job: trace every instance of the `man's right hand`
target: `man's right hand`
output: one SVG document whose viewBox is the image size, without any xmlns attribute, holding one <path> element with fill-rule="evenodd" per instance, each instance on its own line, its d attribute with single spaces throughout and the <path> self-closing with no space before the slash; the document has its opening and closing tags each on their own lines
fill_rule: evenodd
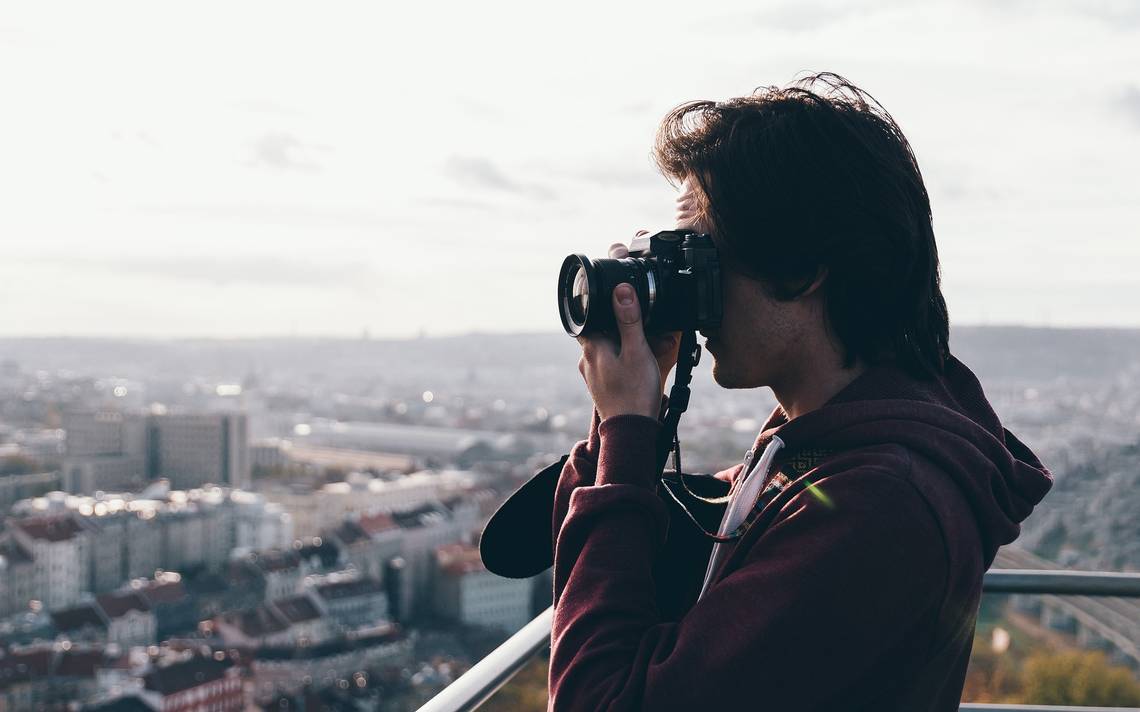
<svg viewBox="0 0 1140 712">
<path fill-rule="evenodd" d="M 664 388 L 669 374 L 678 361 L 681 332 L 670 332 L 661 334 L 647 335 L 649 345 L 657 361 L 660 370 L 662 387 Z M 625 259 L 629 253 L 627 244 L 615 243 L 609 247 L 609 257 L 613 259 Z M 649 234 L 647 230 L 639 230 L 634 238 Z"/>
</svg>

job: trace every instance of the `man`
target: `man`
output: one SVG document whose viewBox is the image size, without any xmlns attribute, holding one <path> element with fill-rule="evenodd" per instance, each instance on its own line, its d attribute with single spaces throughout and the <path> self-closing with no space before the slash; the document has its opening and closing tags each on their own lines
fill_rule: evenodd
<svg viewBox="0 0 1140 712">
<path fill-rule="evenodd" d="M 970 652 L 983 573 L 1051 485 L 1051 475 L 1032 452 L 1001 426 L 972 373 L 951 354 L 928 196 L 910 146 L 891 117 L 872 98 L 840 77 L 824 73 L 784 89 L 770 88 L 724 103 L 696 102 L 674 109 L 661 126 L 655 154 L 666 176 L 684 182 L 678 224 L 712 234 L 723 265 L 724 319 L 716 333 L 705 334 L 716 381 L 726 388 L 770 387 L 778 402 L 744 463 L 716 476 L 732 488 L 715 547 L 670 546 L 695 527 L 656 492 L 655 449 L 663 380 L 676 361 L 676 338 L 646 341 L 636 300 L 627 285 L 613 291 L 618 334 L 582 338 L 581 370 L 596 407 L 588 439 L 575 446 L 560 475 L 554 505 L 555 604 L 550 667 L 551 710 L 957 710 Z"/>
</svg>

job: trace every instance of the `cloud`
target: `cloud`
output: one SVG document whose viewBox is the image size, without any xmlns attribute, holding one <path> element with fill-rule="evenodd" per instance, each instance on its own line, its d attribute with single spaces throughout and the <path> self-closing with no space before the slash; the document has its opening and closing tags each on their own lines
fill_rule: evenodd
<svg viewBox="0 0 1140 712">
<path fill-rule="evenodd" d="M 234 107 L 243 110 L 255 113 L 285 117 L 298 117 L 303 115 L 301 111 L 268 99 L 249 99 L 232 103 Z"/>
<path fill-rule="evenodd" d="M 1078 13 L 1100 21 L 1116 29 L 1131 29 L 1140 26 L 1140 5 L 1130 0 L 1087 0 L 1062 7 L 1070 7 Z"/>
<path fill-rule="evenodd" d="M 346 228 L 370 230 L 384 230 L 407 224 L 406 219 L 371 210 L 345 207 L 326 207 L 293 203 L 198 203 L 142 204 L 138 209 L 149 214 L 201 219 L 278 225 L 309 228 Z"/>
<path fill-rule="evenodd" d="M 524 184 L 513 180 L 489 159 L 482 157 L 451 156 L 443 167 L 446 175 L 461 185 L 468 187 L 497 192 L 505 192 L 523 195 L 542 200 L 551 200 L 556 197 L 555 193 L 550 187 L 535 183 Z"/>
<path fill-rule="evenodd" d="M 207 284 L 215 286 L 249 285 L 264 287 L 327 287 L 364 286 L 376 280 L 372 268 L 358 262 L 318 263 L 279 258 L 227 257 L 213 258 L 193 256 L 173 257 L 135 257 L 117 260 L 77 257 L 56 257 L 37 260 L 55 265 L 114 272 L 117 276 L 127 274 L 167 280 Z"/>
<path fill-rule="evenodd" d="M 1140 88 L 1133 86 L 1129 86 L 1117 98 L 1114 103 L 1116 109 L 1128 119 L 1129 119 L 1134 126 L 1140 128 Z"/>
<path fill-rule="evenodd" d="M 830 25 L 838 24 L 860 11 L 856 8 L 815 2 L 802 2 L 790 4 L 780 5 L 759 12 L 754 16 L 757 24 L 766 28 L 791 32 L 804 32 L 818 30 Z"/>
<path fill-rule="evenodd" d="M 249 164 L 255 166 L 281 171 L 318 172 L 321 167 L 314 157 L 315 153 L 327 151 L 327 148 L 304 142 L 289 133 L 281 132 L 267 132 L 250 143 L 251 154 Z"/>
</svg>

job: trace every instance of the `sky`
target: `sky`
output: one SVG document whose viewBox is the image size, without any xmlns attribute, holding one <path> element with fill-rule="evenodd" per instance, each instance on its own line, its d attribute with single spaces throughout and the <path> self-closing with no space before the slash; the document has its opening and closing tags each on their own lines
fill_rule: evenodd
<svg viewBox="0 0 1140 712">
<path fill-rule="evenodd" d="M 669 109 L 690 99 L 726 99 L 822 70 L 840 73 L 873 94 L 893 114 L 913 146 L 930 191 L 951 323 L 1140 327 L 1140 4 L 1129 2 L 753 2 L 558 3 L 4 3 L 0 8 L 0 335 L 143 337 L 374 336 L 559 330 L 554 284 L 563 256 L 576 251 L 597 256 L 638 229 L 671 228 L 675 190 L 655 169 L 649 153 L 658 122 Z"/>
</svg>

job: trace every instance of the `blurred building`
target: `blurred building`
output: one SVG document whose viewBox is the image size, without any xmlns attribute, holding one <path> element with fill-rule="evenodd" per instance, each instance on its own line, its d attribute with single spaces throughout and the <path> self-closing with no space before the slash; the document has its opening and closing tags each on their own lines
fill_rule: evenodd
<svg viewBox="0 0 1140 712">
<path fill-rule="evenodd" d="M 354 472 L 342 482 L 330 483 L 315 491 L 305 488 L 280 487 L 262 491 L 268 500 L 281 505 L 292 517 L 296 537 L 309 537 L 318 535 L 321 531 L 338 526 L 347 517 L 355 513 L 389 512 L 412 509 L 472 488 L 476 478 L 471 472 L 449 470 L 440 472 L 425 471 L 385 478 Z"/>
<path fill-rule="evenodd" d="M 240 669 L 227 657 L 221 653 L 205 655 L 192 650 L 181 654 L 170 654 L 164 659 L 157 661 L 143 677 L 144 699 L 149 699 L 161 712 L 180 712 L 194 710 L 215 710 L 219 712 L 238 712 L 243 709 L 244 703 Z"/>
<path fill-rule="evenodd" d="M 70 513 L 17 520 L 11 528 L 11 532 L 23 549 L 31 554 L 33 560 L 32 575 L 34 597 L 40 599 L 49 610 L 71 605 L 78 602 L 82 593 L 88 590 L 90 540 L 88 533 Z"/>
<path fill-rule="evenodd" d="M 39 496 L 60 488 L 61 484 L 61 472 L 53 471 L 18 474 L 12 474 L 0 475 L 0 514 L 4 513 L 16 502 L 22 499 Z"/>
<path fill-rule="evenodd" d="M 403 667 L 411 662 L 415 638 L 394 626 L 378 626 L 374 628 L 339 637 L 322 644 L 304 647 L 263 647 L 253 652 L 250 670 L 253 680 L 253 692 L 255 700 L 260 703 L 270 701 L 276 696 L 294 694 L 306 687 L 317 689 L 336 685 L 343 680 L 361 680 L 362 672 L 386 666 Z"/>
<path fill-rule="evenodd" d="M 8 534 L 0 538 L 0 573 L 25 573 L 22 577 L 5 576 L 0 588 L 0 610 L 7 612 L 25 610 L 30 599 L 40 599 L 49 611 L 75 604 L 82 592 L 103 593 L 117 589 L 128 580 L 153 577 L 158 569 L 224 571 L 235 552 L 284 548 L 293 542 L 289 516 L 256 494 L 215 487 L 188 491 L 149 492 L 155 498 L 137 498 L 128 494 L 107 494 L 94 497 L 56 493 L 15 503 L 7 525 Z M 296 581 L 289 592 L 297 590 Z"/>
<path fill-rule="evenodd" d="M 62 423 L 66 436 L 61 478 L 61 485 L 65 491 L 77 493 L 92 493 L 99 490 L 128 490 L 140 488 L 147 478 L 147 424 L 145 416 L 110 410 L 70 411 L 63 414 Z"/>
<path fill-rule="evenodd" d="M 477 524 L 478 508 L 474 503 L 455 500 L 448 506 L 438 502 L 424 505 L 415 509 L 392 513 L 392 517 L 401 528 L 403 537 L 403 552 L 401 556 L 406 562 L 400 582 L 399 601 L 394 605 L 403 621 L 432 611 L 431 593 L 433 576 L 436 567 L 435 552 L 440 546 L 457 542 L 468 537 Z"/>
<path fill-rule="evenodd" d="M 14 536 L 0 536 L 0 618 L 19 612 L 27 610 L 29 602 L 37 595 L 34 559 L 30 551 L 23 547 Z"/>
<path fill-rule="evenodd" d="M 148 427 L 149 470 L 152 475 L 166 477 L 174 488 L 188 489 L 210 484 L 249 489 L 251 469 L 247 417 L 239 413 L 197 413 L 193 414 L 170 414 L 151 416 Z"/>
<path fill-rule="evenodd" d="M 322 607 L 336 624 L 348 630 L 378 625 L 387 622 L 388 612 L 387 596 L 383 584 L 376 578 L 362 576 L 354 571 L 309 577 L 306 581 L 306 585 L 313 593 Z"/>
<path fill-rule="evenodd" d="M 27 710 L 69 709 L 68 705 L 95 695 L 99 689 L 99 672 L 111 664 L 110 659 L 101 646 L 85 646 L 38 643 L 33 645 L 9 649 L 0 658 L 0 710 L 13 712 Z"/>
<path fill-rule="evenodd" d="M 434 589 L 435 610 L 439 616 L 466 624 L 498 628 L 512 634 L 522 628 L 531 618 L 532 583 L 530 579 L 514 579 L 502 577 L 485 570 L 477 547 L 460 543 L 438 547 L 435 552 L 437 571 Z"/>
<path fill-rule="evenodd" d="M 391 515 L 381 511 L 348 518 L 339 526 L 323 534 L 322 538 L 336 543 L 349 563 L 364 576 L 383 581 L 385 566 L 388 560 L 401 554 L 403 549 L 403 531 Z"/>
</svg>

